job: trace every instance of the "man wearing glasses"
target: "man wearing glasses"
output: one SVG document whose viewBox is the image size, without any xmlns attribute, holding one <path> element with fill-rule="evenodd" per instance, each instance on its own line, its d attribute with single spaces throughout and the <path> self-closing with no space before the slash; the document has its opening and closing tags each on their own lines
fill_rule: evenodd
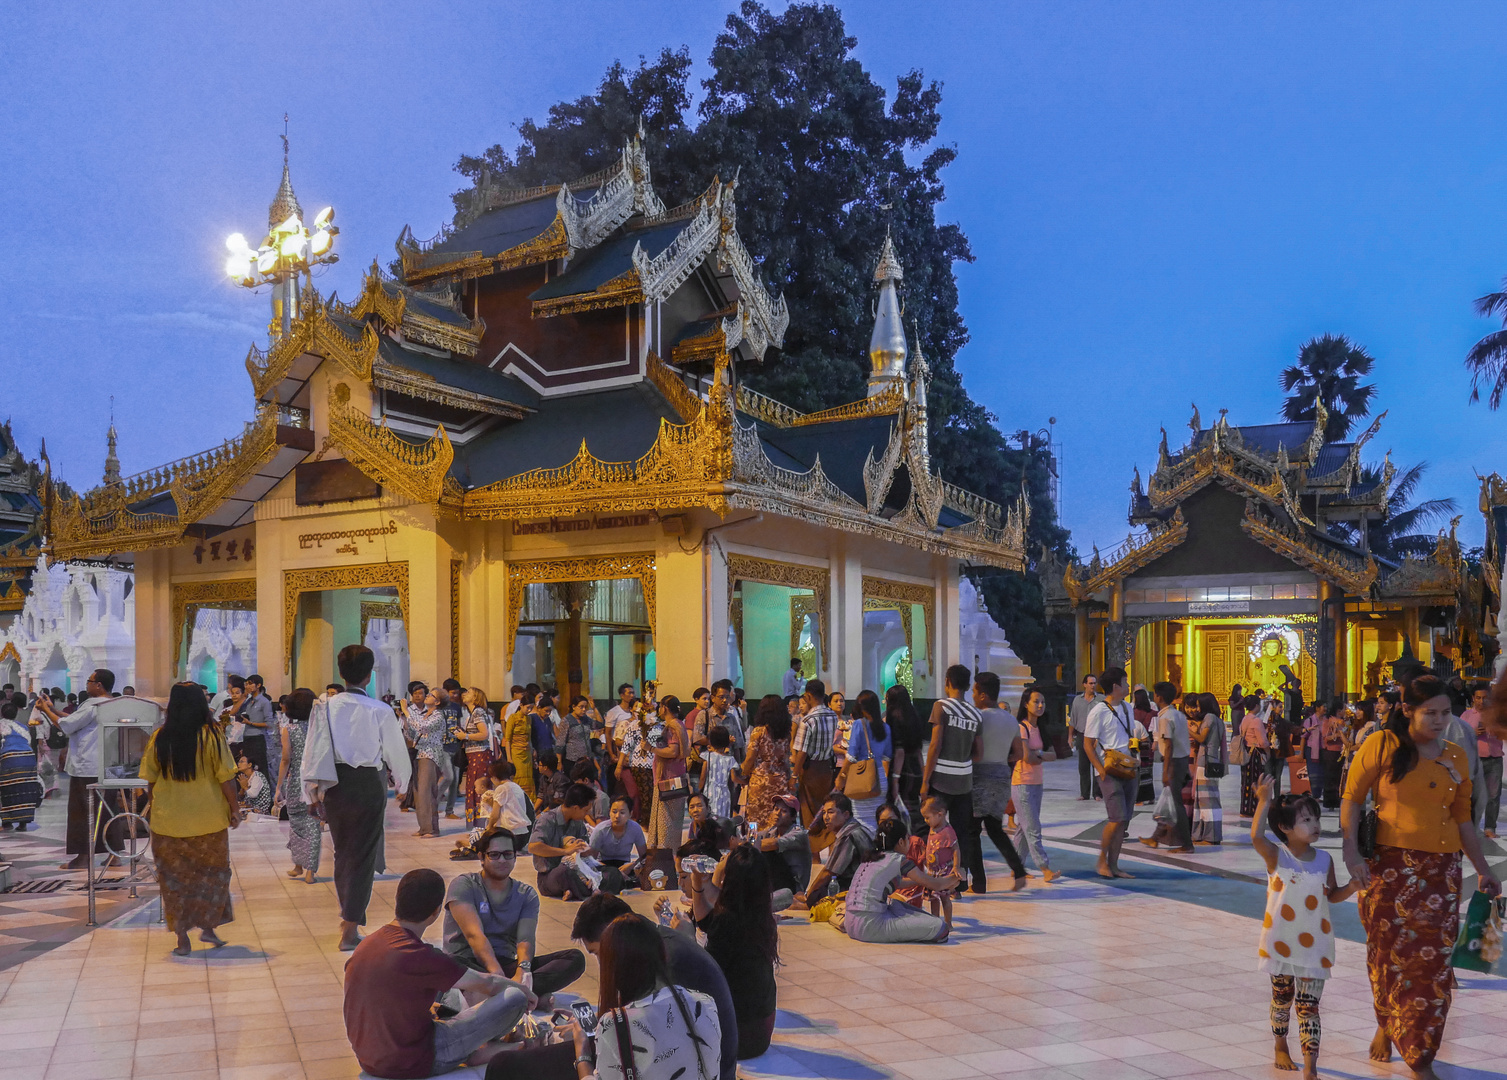
<svg viewBox="0 0 1507 1080">
<path fill-rule="evenodd" d="M 59 867 L 65 870 L 81 870 L 89 867 L 91 846 L 87 787 L 98 782 L 100 770 L 100 736 L 96 711 L 98 705 L 110 700 L 115 680 L 114 673 L 106 669 L 97 669 L 91 673 L 86 682 L 88 698 L 66 717 L 54 710 L 51 700 L 44 693 L 37 696 L 37 710 L 54 726 L 69 737 L 66 767 L 70 779 L 67 813 L 66 852 L 74 858 Z M 105 852 L 103 829 L 94 836 L 93 852 Z"/>
<path fill-rule="evenodd" d="M 512 878 L 522 843 L 511 831 L 497 827 L 484 832 L 476 846 L 481 862 L 480 872 L 460 875 L 450 883 L 444 904 L 443 951 L 467 967 L 516 980 L 539 997 L 541 1009 L 548 1006 L 549 995 L 579 979 L 585 969 L 584 955 L 574 948 L 535 956 L 535 939 L 540 905 L 539 894 L 532 886 Z"/>
</svg>

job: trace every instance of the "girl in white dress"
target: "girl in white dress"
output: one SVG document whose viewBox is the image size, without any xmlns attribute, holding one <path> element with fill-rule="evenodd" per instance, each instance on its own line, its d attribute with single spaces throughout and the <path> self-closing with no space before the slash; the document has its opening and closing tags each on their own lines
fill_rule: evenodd
<svg viewBox="0 0 1507 1080">
<path fill-rule="evenodd" d="M 1354 882 L 1338 887 L 1331 854 L 1312 846 L 1320 834 L 1320 806 L 1310 794 L 1274 797 L 1274 779 L 1264 775 L 1258 783 L 1258 803 L 1252 827 L 1252 845 L 1265 861 L 1269 875 L 1266 909 L 1258 950 L 1258 969 L 1271 975 L 1273 995 L 1271 1013 L 1276 1068 L 1294 1072 L 1298 1067 L 1291 1058 L 1287 1039 L 1290 1011 L 1296 1001 L 1305 1080 L 1317 1080 L 1317 1060 L 1321 1031 L 1318 1002 L 1336 956 L 1329 904 L 1344 900 L 1355 891 Z M 1268 825 L 1280 842 L 1274 845 L 1265 835 Z"/>
</svg>

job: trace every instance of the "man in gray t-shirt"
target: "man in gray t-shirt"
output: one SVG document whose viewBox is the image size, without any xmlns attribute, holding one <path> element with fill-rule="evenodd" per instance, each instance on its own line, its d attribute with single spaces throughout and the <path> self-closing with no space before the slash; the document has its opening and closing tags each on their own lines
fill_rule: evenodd
<svg viewBox="0 0 1507 1080">
<path fill-rule="evenodd" d="M 521 840 L 503 828 L 485 832 L 476 846 L 481 860 L 481 871 L 458 876 L 449 886 L 444 903 L 443 950 L 465 966 L 519 980 L 541 998 L 574 982 L 585 971 L 584 955 L 573 949 L 535 956 L 535 941 L 540 905 L 538 892 L 532 886 L 512 878 Z"/>
<path fill-rule="evenodd" d="M 1141 843 L 1154 848 L 1164 844 L 1180 852 L 1193 852 L 1190 820 L 1181 794 L 1189 774 L 1191 743 L 1188 718 L 1173 705 L 1178 690 L 1168 681 L 1155 683 L 1152 692 L 1158 711 L 1154 726 L 1154 734 L 1162 760 L 1161 780 L 1164 787 L 1171 790 L 1175 817 L 1172 822 L 1159 822 L 1151 837 L 1140 837 Z"/>
<path fill-rule="evenodd" d="M 1094 705 L 1104 699 L 1097 692 L 1098 687 L 1097 678 L 1093 675 L 1086 675 L 1083 680 L 1083 692 L 1072 700 L 1069 709 L 1069 720 L 1074 749 L 1078 758 L 1080 789 L 1079 801 L 1100 797 L 1097 784 L 1093 782 L 1094 771 L 1083 748 L 1084 732 L 1088 716 Z"/>
<path fill-rule="evenodd" d="M 568 891 L 577 899 L 582 899 L 592 891 L 572 866 L 564 862 L 565 857 L 589 850 L 589 832 L 585 820 L 587 810 L 594 804 L 596 791 L 587 785 L 576 782 L 568 788 L 561 805 L 539 813 L 529 840 L 528 851 L 534 858 L 539 893 L 548 897 L 563 897 Z"/>
</svg>

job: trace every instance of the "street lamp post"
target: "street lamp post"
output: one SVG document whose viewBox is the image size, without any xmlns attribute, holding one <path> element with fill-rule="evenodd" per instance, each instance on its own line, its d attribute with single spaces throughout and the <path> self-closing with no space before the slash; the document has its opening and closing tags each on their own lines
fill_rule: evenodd
<svg viewBox="0 0 1507 1080">
<path fill-rule="evenodd" d="M 335 263 L 339 258 L 331 250 L 338 228 L 333 224 L 334 210 L 328 206 L 317 214 L 310 228 L 303 222 L 301 209 L 291 187 L 288 168 L 288 139 L 284 133 L 284 167 L 281 185 L 269 211 L 269 229 L 260 246 L 252 248 L 242 233 L 234 233 L 225 240 L 229 256 L 225 265 L 226 274 L 234 284 L 253 289 L 268 284 L 272 285 L 273 320 L 269 328 L 274 339 L 288 333 L 297 314 L 300 275 L 310 277 L 314 266 Z"/>
</svg>

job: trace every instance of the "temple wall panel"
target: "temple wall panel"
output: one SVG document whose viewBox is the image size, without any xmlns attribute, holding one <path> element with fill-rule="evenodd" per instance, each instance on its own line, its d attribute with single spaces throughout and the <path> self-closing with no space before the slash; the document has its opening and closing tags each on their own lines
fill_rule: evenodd
<svg viewBox="0 0 1507 1080">
<path fill-rule="evenodd" d="M 170 631 L 171 617 L 170 585 L 173 551 L 158 549 L 138 552 L 135 558 L 135 581 L 134 590 L 136 634 L 136 688 L 139 696 L 165 699 L 171 687 L 176 658 L 170 656 L 172 636 Z"/>
<path fill-rule="evenodd" d="M 513 365 L 533 383 L 546 388 L 603 380 L 636 373 L 641 356 L 636 346 L 642 320 L 630 306 L 534 319 L 528 295 L 545 283 L 543 267 L 529 267 L 499 278 L 489 279 L 479 295 L 479 313 L 488 326 L 475 361 L 502 371 Z"/>
</svg>

